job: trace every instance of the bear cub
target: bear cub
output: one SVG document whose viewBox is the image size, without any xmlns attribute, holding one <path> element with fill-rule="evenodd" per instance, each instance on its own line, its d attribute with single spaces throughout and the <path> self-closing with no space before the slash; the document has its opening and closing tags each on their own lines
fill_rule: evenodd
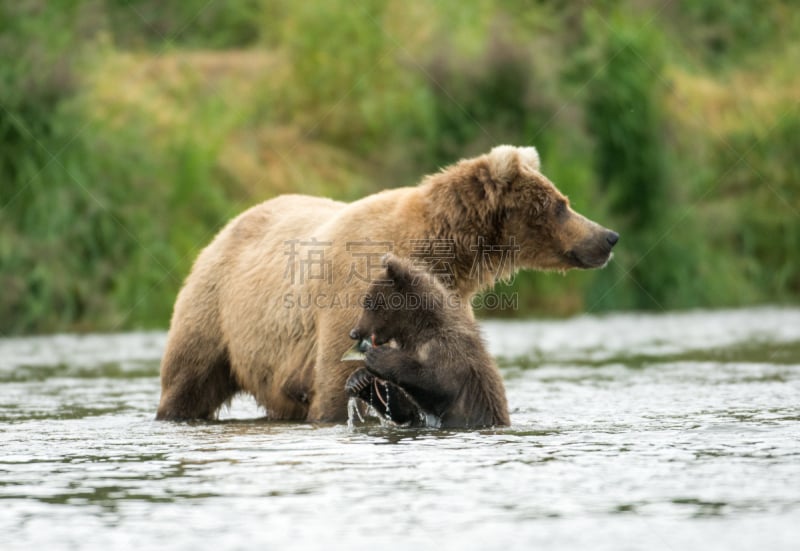
<svg viewBox="0 0 800 551">
<path fill-rule="evenodd" d="M 357 341 L 355 348 L 365 353 L 365 367 L 355 371 L 347 380 L 344 390 L 370 406 L 381 416 L 397 424 L 407 426 L 434 426 L 446 428 L 472 428 L 494 426 L 508 426 L 510 422 L 505 391 L 500 373 L 486 350 L 469 304 L 462 304 L 457 294 L 449 290 L 430 273 L 414 266 L 410 261 L 388 254 L 383 260 L 384 272 L 370 285 L 364 298 L 364 311 L 349 336 Z"/>
</svg>

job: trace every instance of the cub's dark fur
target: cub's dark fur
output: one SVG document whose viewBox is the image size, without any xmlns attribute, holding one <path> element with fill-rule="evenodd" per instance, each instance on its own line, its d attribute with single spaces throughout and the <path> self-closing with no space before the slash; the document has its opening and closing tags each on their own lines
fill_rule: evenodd
<svg viewBox="0 0 800 551">
<path fill-rule="evenodd" d="M 399 424 L 422 425 L 426 413 L 438 419 L 441 427 L 467 427 L 506 426 L 510 424 L 505 391 L 500 373 L 486 350 L 468 304 L 461 304 L 457 295 L 443 286 L 433 275 L 412 265 L 409 261 L 389 255 L 384 259 L 385 272 L 369 287 L 365 299 L 365 308 L 350 336 L 355 339 L 370 339 L 374 346 L 366 352 L 365 367 L 354 372 L 348 379 L 345 387 L 348 393 L 368 403 L 382 415 Z"/>
</svg>

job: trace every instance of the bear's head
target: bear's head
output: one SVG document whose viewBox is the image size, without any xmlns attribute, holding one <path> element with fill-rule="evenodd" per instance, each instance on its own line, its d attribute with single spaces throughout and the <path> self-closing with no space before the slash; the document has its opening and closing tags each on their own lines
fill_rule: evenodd
<svg viewBox="0 0 800 551">
<path fill-rule="evenodd" d="M 483 156 L 463 161 L 430 178 L 428 183 L 431 196 L 432 217 L 441 223 L 440 234 L 452 234 L 456 242 L 460 240 L 473 251 L 470 277 L 480 279 L 481 286 L 490 285 L 497 279 L 509 276 L 521 268 L 565 271 L 572 268 L 597 268 L 605 266 L 619 237 L 617 233 L 605 228 L 574 211 L 568 200 L 542 172 L 539 156 L 535 148 L 502 145 Z"/>
<path fill-rule="evenodd" d="M 388 254 L 383 257 L 383 272 L 369 286 L 363 298 L 363 308 L 362 313 L 356 325 L 350 333 L 350 337 L 355 340 L 370 339 L 373 346 L 380 346 L 390 342 L 404 348 L 413 347 L 414 343 L 422 342 L 435 335 L 447 324 L 447 319 L 453 309 L 460 309 L 458 297 L 447 291 L 439 281 L 429 273 L 413 265 L 410 261 Z"/>
<path fill-rule="evenodd" d="M 515 237 L 520 248 L 518 257 L 522 266 L 540 269 L 598 268 L 604 266 L 611 258 L 611 252 L 619 237 L 617 233 L 607 229 L 577 213 L 570 207 L 569 200 L 540 172 L 541 164 L 536 148 L 530 147 L 497 146 L 488 155 L 489 170 L 499 195 L 497 202 L 506 219 L 505 230 L 507 237 Z"/>
</svg>

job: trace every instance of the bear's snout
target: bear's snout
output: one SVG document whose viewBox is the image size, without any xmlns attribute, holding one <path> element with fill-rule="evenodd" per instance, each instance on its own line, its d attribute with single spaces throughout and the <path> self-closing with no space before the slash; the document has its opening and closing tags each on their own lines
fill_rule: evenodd
<svg viewBox="0 0 800 551">
<path fill-rule="evenodd" d="M 573 266 L 584 269 L 591 268 L 597 268 L 605 266 L 611 258 L 613 248 L 619 240 L 619 234 L 613 230 L 602 229 L 587 239 L 583 240 L 580 244 L 567 252 L 566 256 Z"/>
<path fill-rule="evenodd" d="M 360 335 L 357 329 L 353 328 L 349 333 L 349 337 L 353 340 L 360 340 Z"/>
</svg>

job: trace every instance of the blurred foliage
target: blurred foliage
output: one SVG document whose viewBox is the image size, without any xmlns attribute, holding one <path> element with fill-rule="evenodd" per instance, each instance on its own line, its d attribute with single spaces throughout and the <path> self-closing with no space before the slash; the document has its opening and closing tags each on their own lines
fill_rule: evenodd
<svg viewBox="0 0 800 551">
<path fill-rule="evenodd" d="M 675 217 L 680 214 L 664 207 L 675 203 L 674 191 L 669 186 L 672 181 L 666 136 L 669 126 L 664 103 L 665 88 L 663 39 L 654 30 L 643 27 L 637 19 L 618 15 L 612 20 L 595 21 L 588 26 L 598 37 L 592 41 L 602 43 L 601 53 L 591 66 L 601 67 L 589 84 L 585 110 L 588 130 L 594 138 L 593 158 L 598 187 L 606 202 L 610 214 L 619 221 L 620 229 L 626 237 L 626 246 L 621 248 L 618 260 L 591 288 L 589 296 L 601 307 L 614 307 L 617 299 L 605 290 L 619 278 L 629 278 L 634 284 L 625 295 L 625 308 L 664 308 L 677 306 L 676 300 L 687 300 L 691 303 L 701 302 L 702 298 L 694 294 L 691 271 L 701 260 L 693 235 L 697 229 L 685 226 L 692 223 Z"/>
<path fill-rule="evenodd" d="M 495 290 L 518 296 L 518 309 L 485 315 L 558 315 L 611 309 L 711 307 L 797 300 L 800 295 L 800 108 L 800 40 L 800 14 L 789 0 L 674 2 L 611 0 L 587 4 L 521 0 L 439 1 L 434 3 L 369 0 L 365 2 L 264 0 L 161 2 L 157 0 L 0 0 L 0 309 L 0 333 L 166 327 L 176 292 L 199 251 L 226 221 L 252 204 L 281 193 L 301 192 L 352 200 L 390 186 L 412 184 L 428 172 L 501 143 L 538 146 L 546 173 L 570 198 L 576 210 L 622 233 L 614 261 L 604 270 L 561 275 L 524 272 Z"/>
<path fill-rule="evenodd" d="M 711 62 L 711 70 L 714 63 L 723 67 L 740 63 L 742 57 L 752 54 L 756 58 L 767 49 L 784 46 L 782 40 L 789 37 L 783 31 L 792 32 L 793 28 L 782 25 L 781 18 L 791 9 L 796 9 L 790 1 L 774 2 L 765 2 L 761 0 L 739 0 L 735 2 L 724 0 L 682 0 L 675 5 L 676 16 L 672 21 L 680 25 L 689 25 L 692 30 L 687 38 L 691 45 L 704 61 Z"/>
<path fill-rule="evenodd" d="M 107 27 L 118 45 L 125 48 L 138 47 L 160 50 L 167 45 L 192 48 L 215 49 L 250 46 L 258 41 L 263 22 L 262 15 L 267 15 L 260 0 L 238 0 L 231 2 L 218 2 L 206 0 L 183 0 L 176 2 L 165 2 L 161 0 L 109 0 L 104 3 L 97 1 L 84 3 L 93 7 L 93 12 L 107 19 Z"/>
<path fill-rule="evenodd" d="M 757 288 L 766 290 L 774 300 L 795 300 L 800 292 L 800 188 L 800 113 L 795 104 L 770 128 L 760 133 L 756 131 L 733 135 L 728 142 L 719 144 L 716 151 L 719 166 L 730 167 L 721 186 L 722 193 L 738 197 L 736 208 L 739 225 L 730 237 L 729 249 L 736 251 L 743 260 L 744 271 Z"/>
</svg>

